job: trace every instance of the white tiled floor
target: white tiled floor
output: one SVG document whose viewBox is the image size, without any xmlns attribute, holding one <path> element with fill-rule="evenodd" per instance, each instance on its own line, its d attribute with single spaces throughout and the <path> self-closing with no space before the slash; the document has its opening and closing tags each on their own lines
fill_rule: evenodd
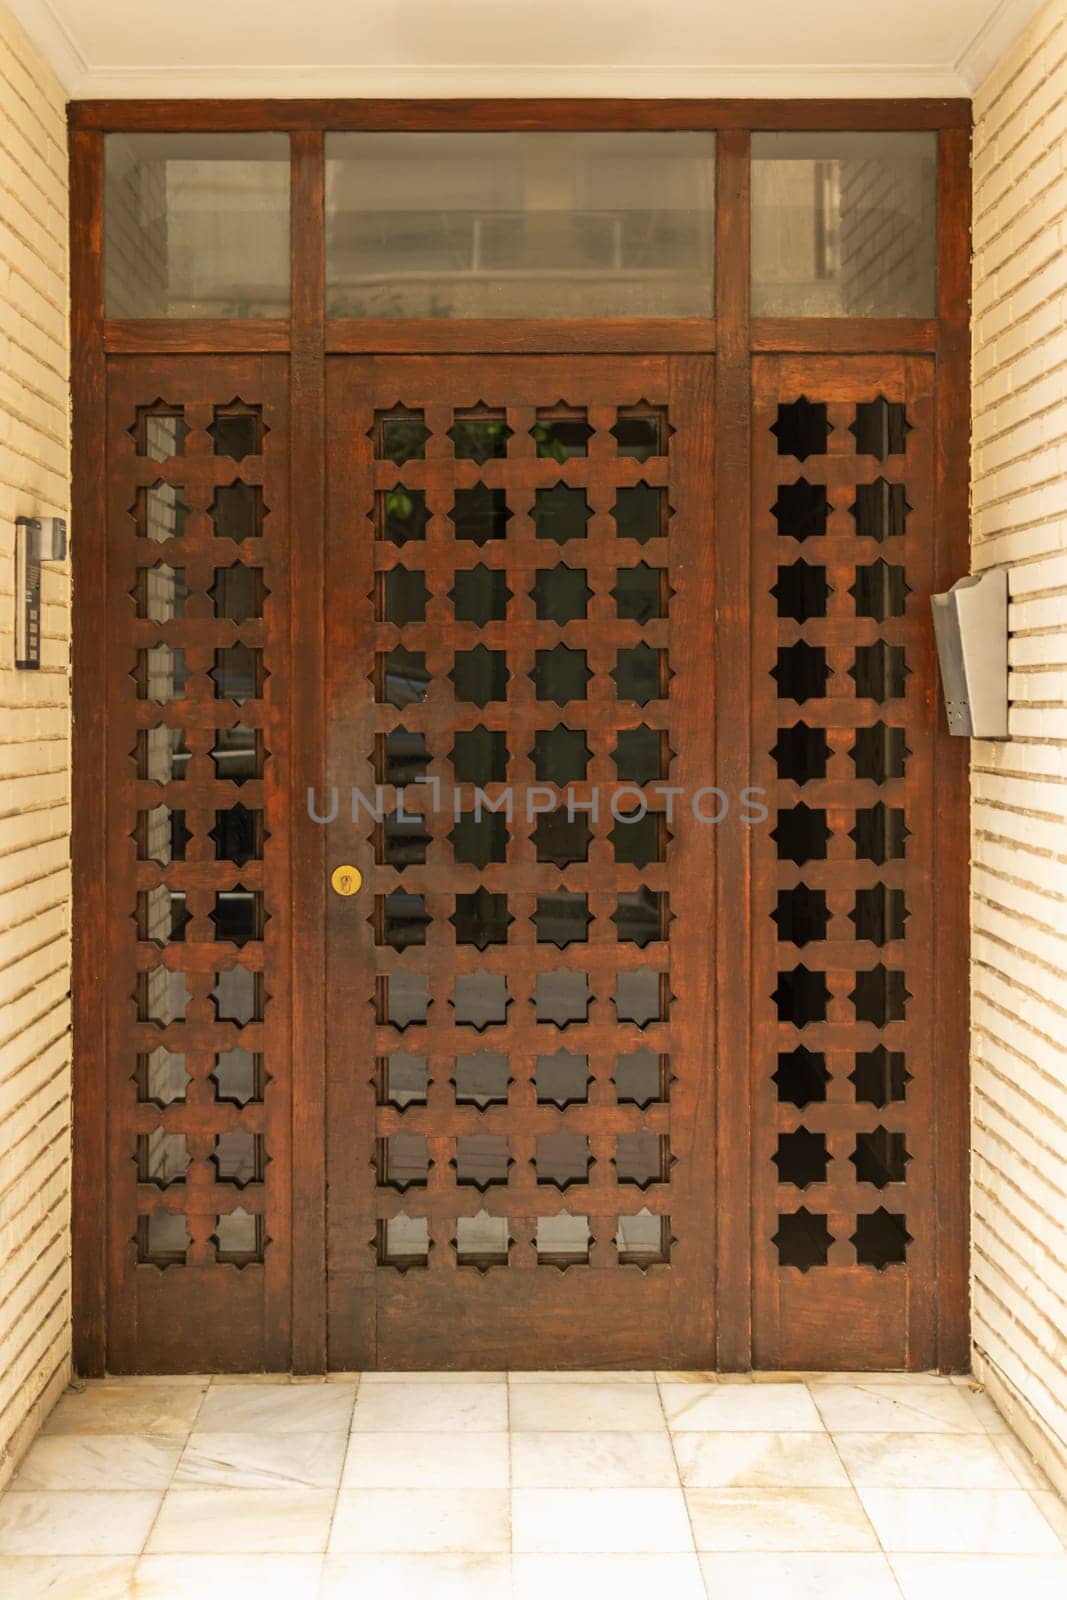
<svg viewBox="0 0 1067 1600">
<path fill-rule="evenodd" d="M 229 1593 L 264 1600 L 359 1600 L 371 1594 L 418 1600 L 582 1600 L 601 1593 L 626 1600 L 941 1600 L 956 1593 L 970 1600 L 1067 1600 L 1067 1514 L 984 1396 L 959 1379 L 845 1374 L 717 1380 L 707 1374 L 647 1373 L 374 1374 L 317 1381 L 177 1378 L 96 1382 L 64 1396 L 0 1503 L 0 1592 L 6 1600 L 198 1600 Z"/>
</svg>

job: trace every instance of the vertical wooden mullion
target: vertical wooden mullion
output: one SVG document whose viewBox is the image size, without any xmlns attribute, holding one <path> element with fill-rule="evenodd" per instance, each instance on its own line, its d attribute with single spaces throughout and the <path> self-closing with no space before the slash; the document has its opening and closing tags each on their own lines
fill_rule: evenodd
<svg viewBox="0 0 1067 1600">
<path fill-rule="evenodd" d="M 108 1195 L 106 1162 L 108 1019 L 98 967 L 106 936 L 107 699 L 106 694 L 106 551 L 105 364 L 103 341 L 103 135 L 74 130 L 70 140 L 71 360 L 73 403 L 72 458 L 73 659 L 72 664 L 72 892 L 73 1157 L 72 1178 L 72 1260 L 75 1369 L 84 1376 L 100 1376 L 106 1368 L 107 1294 L 106 1254 Z"/>
<path fill-rule="evenodd" d="M 969 1254 L 968 1180 L 969 1158 L 969 827 L 968 788 L 969 742 L 948 736 L 941 706 L 936 704 L 935 754 L 941 800 L 934 811 L 934 920 L 939 954 L 934 973 L 932 1061 L 937 1065 L 936 1148 L 937 1196 L 937 1365 L 943 1370 L 967 1370 L 970 1364 L 968 1294 Z M 971 209 L 970 128 L 951 128 L 939 133 L 937 207 L 938 247 L 936 413 L 935 590 L 943 591 L 970 569 L 969 530 L 970 361 L 970 231 Z"/>
<path fill-rule="evenodd" d="M 292 884 L 292 1245 L 292 1367 L 297 1373 L 325 1372 L 327 1354 L 325 1272 L 325 830 L 310 821 L 304 799 L 307 787 L 321 782 L 324 754 L 324 690 L 323 627 L 325 363 L 324 318 L 324 139 L 321 132 L 301 131 L 292 134 L 291 250 L 292 272 L 290 383 L 291 652 L 290 749 Z"/>
<path fill-rule="evenodd" d="M 739 816 L 741 792 L 749 783 L 751 698 L 749 677 L 750 335 L 749 241 L 750 237 L 750 136 L 745 130 L 723 129 L 717 134 L 716 257 L 715 513 L 713 543 L 715 566 L 715 774 L 707 779 L 729 795 L 734 820 Z M 717 1160 L 717 1365 L 721 1371 L 747 1370 L 751 1364 L 750 985 L 750 868 L 748 827 L 736 820 L 716 852 L 716 989 L 714 1058 Z"/>
</svg>

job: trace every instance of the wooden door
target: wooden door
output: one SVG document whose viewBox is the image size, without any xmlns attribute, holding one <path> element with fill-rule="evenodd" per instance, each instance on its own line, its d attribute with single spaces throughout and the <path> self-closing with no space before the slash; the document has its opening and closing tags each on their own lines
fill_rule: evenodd
<svg viewBox="0 0 1067 1600">
<path fill-rule="evenodd" d="M 921 1368 L 937 1362 L 939 1261 L 944 1259 L 937 1163 L 939 1061 L 934 1034 L 939 977 L 937 811 L 938 692 L 928 597 L 936 586 L 934 364 L 927 356 L 756 357 L 752 408 L 752 781 L 767 791 L 770 819 L 753 833 L 752 1146 L 753 1364 L 759 1367 Z"/>
<path fill-rule="evenodd" d="M 315 794 L 331 869 L 349 864 L 363 876 L 358 893 L 329 895 L 327 930 L 327 1116 L 329 1365 L 334 1367 L 692 1366 L 714 1362 L 713 882 L 716 839 L 740 824 L 711 793 L 715 744 L 711 357 L 331 357 L 327 377 L 326 786 Z"/>
<path fill-rule="evenodd" d="M 107 900 L 93 989 L 106 1025 L 107 1364 L 115 1372 L 277 1368 L 289 1364 L 291 1261 L 289 1023 L 290 884 L 288 831 L 289 571 L 287 363 L 285 356 L 204 356 L 113 358 L 108 368 L 105 604 L 93 622 L 106 640 L 105 848 L 97 867 Z"/>
</svg>

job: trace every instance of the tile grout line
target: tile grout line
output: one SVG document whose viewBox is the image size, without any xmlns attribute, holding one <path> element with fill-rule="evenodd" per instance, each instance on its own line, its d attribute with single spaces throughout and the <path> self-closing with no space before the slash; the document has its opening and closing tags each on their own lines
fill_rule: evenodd
<svg viewBox="0 0 1067 1600">
<path fill-rule="evenodd" d="M 886 1549 L 862 1499 L 860 1488 L 839 1449 L 836 1434 L 828 1425 L 822 1413 L 813 1390 L 815 1386 L 805 1383 L 818 1415 L 824 1431 L 838 1460 L 882 1554 L 893 1583 L 902 1600 L 906 1600 L 897 1573 L 893 1566 L 890 1552 Z"/>
<path fill-rule="evenodd" d="M 345 1447 L 339 1476 L 335 1489 L 332 1509 L 321 1555 L 321 1568 L 315 1593 L 321 1594 L 325 1586 L 326 1573 L 325 1564 L 330 1552 L 330 1546 L 348 1461 L 349 1454 L 354 1436 L 355 1410 L 362 1384 L 363 1373 L 359 1373 L 353 1391 L 352 1409 L 349 1415 Z"/>
<path fill-rule="evenodd" d="M 657 1397 L 663 1418 L 678 1481 L 678 1487 L 682 1497 L 692 1541 L 692 1546 L 701 1584 L 709 1600 L 713 1599 L 704 1571 L 688 1498 L 683 1481 L 681 1467 L 677 1455 L 674 1434 L 667 1414 L 662 1392 L 661 1382 L 658 1376 L 654 1376 Z"/>
<path fill-rule="evenodd" d="M 200 1398 L 186 1431 L 183 1442 L 168 1483 L 160 1497 L 155 1514 L 147 1530 L 139 1550 L 135 1554 L 134 1559 L 135 1563 L 134 1574 L 136 1578 L 136 1566 L 147 1552 L 147 1547 L 158 1524 L 166 1498 L 170 1491 L 187 1449 L 195 1424 L 211 1386 L 210 1378 L 200 1391 Z"/>
</svg>

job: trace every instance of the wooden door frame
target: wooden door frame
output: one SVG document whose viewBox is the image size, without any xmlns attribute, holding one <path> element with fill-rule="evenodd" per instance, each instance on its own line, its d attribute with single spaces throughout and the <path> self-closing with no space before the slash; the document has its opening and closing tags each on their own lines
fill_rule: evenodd
<svg viewBox="0 0 1067 1600">
<path fill-rule="evenodd" d="M 105 886 L 107 811 L 105 648 L 106 465 L 103 451 L 106 360 L 120 354 L 287 352 L 290 360 L 291 484 L 302 537 L 295 539 L 290 641 L 294 666 L 290 747 L 293 770 L 322 771 L 323 745 L 322 611 L 324 499 L 324 371 L 327 352 L 716 352 L 717 525 L 735 535 L 718 552 L 720 702 L 735 712 L 720 718 L 718 783 L 740 790 L 748 780 L 749 368 L 753 352 L 934 354 L 936 361 L 936 585 L 944 589 L 969 566 L 970 102 L 964 99 L 834 100 L 149 100 L 73 102 L 69 109 L 70 147 L 73 445 L 73 1209 L 74 1366 L 86 1377 L 104 1373 L 107 1347 L 106 1194 L 108 1020 L 94 982 L 108 926 Z M 323 138 L 328 131 L 639 130 L 716 131 L 716 318 L 537 322 L 326 320 Z M 934 130 L 938 136 L 938 306 L 934 319 L 750 319 L 748 294 L 749 140 L 752 131 Z M 289 319 L 106 320 L 103 281 L 103 138 L 107 132 L 273 131 L 291 133 L 292 301 Z M 945 798 L 936 820 L 938 964 L 935 975 L 938 1207 L 938 1365 L 948 1371 L 968 1366 L 968 746 L 940 731 L 937 756 Z M 292 808 L 293 1371 L 322 1372 L 326 1365 L 325 1235 L 324 834 Z M 717 1029 L 716 1143 L 720 1194 L 716 1287 L 719 1369 L 746 1370 L 751 1364 L 749 992 L 724 983 L 720 964 Z M 734 948 L 733 971 L 749 971 L 749 871 L 747 852 L 722 850 L 716 886 L 718 938 Z"/>
</svg>

